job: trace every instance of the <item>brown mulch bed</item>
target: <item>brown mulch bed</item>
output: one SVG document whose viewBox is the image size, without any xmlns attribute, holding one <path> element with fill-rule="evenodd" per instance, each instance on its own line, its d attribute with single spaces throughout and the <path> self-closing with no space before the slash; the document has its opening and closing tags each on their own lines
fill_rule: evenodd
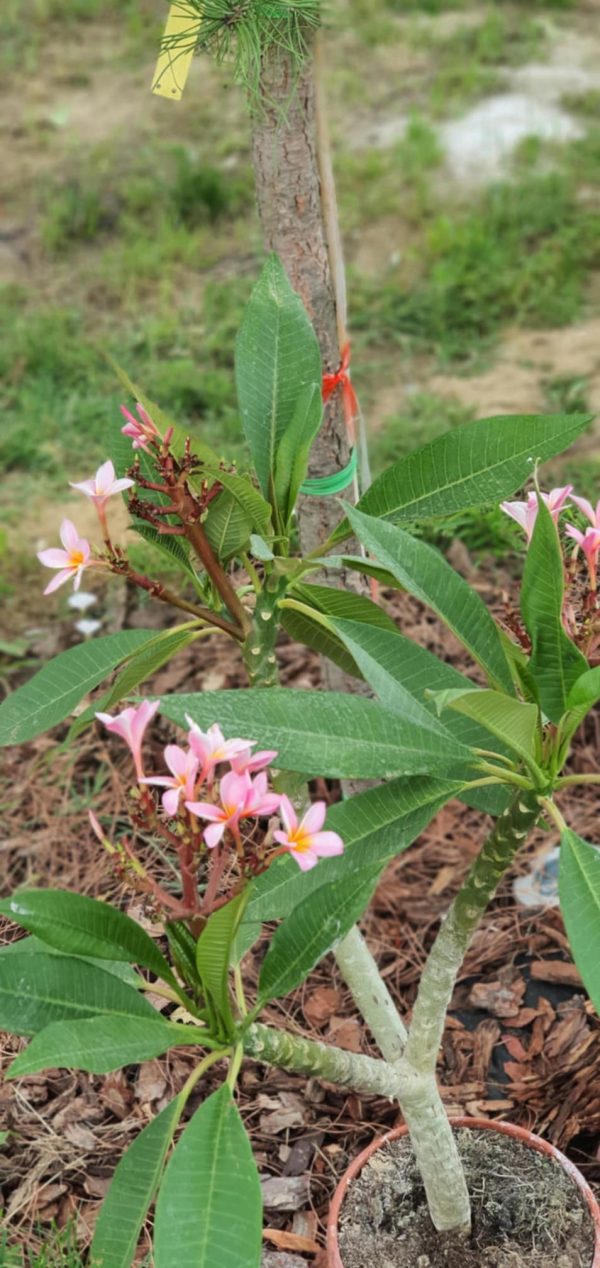
<svg viewBox="0 0 600 1268">
<path fill-rule="evenodd" d="M 507 1118 L 545 1135 L 575 1160 L 591 1181 L 600 1185 L 600 1025 L 572 964 L 558 909 L 527 909 L 516 905 L 511 889 L 515 873 L 528 871 L 533 854 L 557 840 L 547 832 L 528 845 L 488 912 L 469 953 L 452 1004 L 438 1071 L 449 1112 Z M 43 1235 L 39 1227 L 77 1217 L 82 1241 L 87 1241 L 117 1159 L 139 1130 L 181 1087 L 194 1063 L 192 1054 L 180 1049 L 166 1057 L 104 1077 L 53 1070 L 0 1089 L 0 1128 L 12 1130 L 10 1148 L 0 1153 L 0 1197 L 11 1239 L 33 1246 Z M 362 1097 L 248 1062 L 240 1078 L 239 1101 L 265 1183 L 267 1247 L 306 1255 L 314 1265 L 330 1194 L 347 1162 L 374 1134 L 398 1122 L 397 1107 L 382 1099 Z M 113 815 L 116 833 L 125 826 L 129 767 L 122 748 L 91 730 L 72 752 L 63 752 L 46 736 L 7 757 L 0 884 L 3 894 L 19 883 L 56 885 L 116 899 L 131 911 L 132 899 L 110 872 L 87 825 L 87 806 Z M 415 845 L 388 867 L 362 926 L 391 991 L 409 1016 L 423 961 L 440 920 L 482 840 L 483 815 L 454 801 L 445 807 Z M 266 1010 L 265 1019 L 354 1050 L 376 1053 L 329 956 L 294 995 Z M 241 673 L 229 646 L 214 640 L 182 654 L 152 684 L 157 691 L 213 689 L 238 684 Z M 466 669 L 464 654 L 420 606 L 397 596 L 392 603 L 403 630 Z M 598 839 L 598 791 L 581 788 L 560 800 L 565 817 L 584 838 Z M 284 642 L 280 651 L 284 675 L 290 685 L 309 687 L 318 683 L 318 666 L 312 653 Z M 590 719 L 578 742 L 572 766 L 585 771 L 599 771 L 598 719 Z M 4 1068 L 23 1042 L 5 1036 L 0 1057 Z M 484 597 L 501 610 L 499 578 L 493 577 Z M 212 1073 L 195 1093 L 192 1110 L 219 1077 Z M 251 952 L 255 972 L 264 946 Z M 6 924 L 4 940 L 17 933 Z"/>
</svg>

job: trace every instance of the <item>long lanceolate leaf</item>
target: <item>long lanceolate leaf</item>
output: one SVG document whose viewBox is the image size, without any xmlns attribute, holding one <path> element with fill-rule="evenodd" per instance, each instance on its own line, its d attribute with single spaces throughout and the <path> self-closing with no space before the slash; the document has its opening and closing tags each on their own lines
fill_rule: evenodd
<svg viewBox="0 0 600 1268">
<path fill-rule="evenodd" d="M 596 1010 L 600 1013 L 600 851 L 568 829 L 563 832 L 561 840 L 559 888 L 561 909 L 574 958 Z"/>
<path fill-rule="evenodd" d="M 259 999 L 261 1003 L 288 993 L 300 983 L 325 954 L 341 940 L 363 913 L 372 895 L 382 868 L 372 865 L 352 873 L 334 883 L 322 886 L 305 899 L 286 917 L 273 936 L 262 966 L 259 981 Z"/>
<path fill-rule="evenodd" d="M 160 1055 L 173 1046 L 202 1043 L 202 1031 L 193 1027 L 167 1022 L 154 1012 L 155 1019 L 135 1016 L 111 1017 L 97 1016 L 75 1021 L 69 1020 L 53 1022 L 35 1035 L 28 1046 L 9 1067 L 8 1077 L 15 1078 L 53 1067 L 79 1069 L 98 1074 L 106 1073 L 132 1063 L 138 1063 Z"/>
<path fill-rule="evenodd" d="M 565 712 L 570 691 L 577 679 L 588 670 L 587 661 L 566 634 L 562 624 L 564 591 L 563 562 L 557 528 L 545 503 L 539 498 L 539 508 L 525 566 L 521 594 L 521 610 L 524 622 L 532 641 L 532 653 L 529 667 L 539 692 L 541 707 L 551 722 L 557 723 Z"/>
<path fill-rule="evenodd" d="M 446 561 L 437 550 L 394 525 L 374 519 L 350 507 L 345 507 L 353 530 L 361 542 L 396 579 L 402 587 L 433 609 L 487 673 L 492 683 L 510 694 L 514 694 L 511 672 L 498 628 L 480 597 Z"/>
<path fill-rule="evenodd" d="M 18 744 L 35 737 L 65 719 L 84 696 L 95 687 L 115 668 L 156 636 L 156 630 L 131 630 L 98 638 L 70 649 L 56 657 L 43 667 L 30 681 L 6 698 L 0 706 L 0 745 Z"/>
<path fill-rule="evenodd" d="M 182 1109 L 182 1102 L 180 1096 L 167 1105 L 141 1132 L 118 1163 L 97 1220 L 88 1260 L 90 1268 L 130 1268 L 147 1211 L 156 1193 L 167 1155 Z"/>
<path fill-rule="evenodd" d="M 185 1129 L 168 1163 L 158 1197 L 155 1221 L 154 1258 L 156 1268 L 259 1268 L 261 1253 L 262 1201 L 258 1175 L 250 1144 L 229 1088 L 226 1084 L 205 1100 Z"/>
<path fill-rule="evenodd" d="M 61 890 L 43 889 L 19 890 L 10 898 L 0 902 L 0 911 L 48 944 L 67 954 L 136 963 L 144 966 L 159 976 L 171 980 L 173 976 L 167 962 L 156 944 L 143 928 L 118 909 L 92 898 Z"/>
<path fill-rule="evenodd" d="M 497 502 L 510 495 L 530 477 L 536 464 L 560 453 L 569 446 L 592 420 L 592 415 L 574 414 L 541 416 L 530 415 L 500 416 L 474 422 L 455 428 L 397 462 L 376 479 L 358 503 L 359 509 L 369 515 L 398 522 L 444 517 L 469 508 Z"/>
<path fill-rule="evenodd" d="M 157 1015 L 151 1004 L 136 991 L 113 975 L 79 959 L 40 953 L 35 955 L 17 952 L 0 960 L 0 1029 L 23 1035 L 35 1034 L 51 1023 L 65 1019 L 83 1019 L 101 1015 L 104 1020 L 136 1016 L 154 1021 Z"/>
<path fill-rule="evenodd" d="M 292 289 L 282 264 L 273 254 L 267 261 L 246 309 L 236 346 L 236 381 L 242 422 L 264 497 L 271 497 L 279 442 L 288 431 L 296 413 L 299 397 L 311 386 L 321 386 L 321 364 L 317 340 L 301 301 Z M 299 441 L 303 442 L 304 422 L 298 419 Z"/>
<path fill-rule="evenodd" d="M 469 759 L 469 749 L 450 737 L 389 712 L 376 701 L 342 694 L 271 688 L 268 692 L 261 689 L 207 692 L 196 695 L 165 697 L 161 706 L 164 715 L 184 727 L 187 714 L 204 729 L 218 720 L 225 733 L 241 732 L 261 746 L 276 748 L 280 767 L 284 769 L 339 778 L 372 778 L 443 771 Z"/>
</svg>

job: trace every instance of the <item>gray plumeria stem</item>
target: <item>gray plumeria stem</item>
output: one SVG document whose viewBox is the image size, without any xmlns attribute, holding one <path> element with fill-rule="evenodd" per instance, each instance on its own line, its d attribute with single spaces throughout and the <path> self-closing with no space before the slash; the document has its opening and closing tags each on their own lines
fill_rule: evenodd
<svg viewBox="0 0 600 1268">
<path fill-rule="evenodd" d="M 335 949 L 335 958 L 342 975 L 385 1060 L 392 1063 L 397 1062 L 402 1055 L 408 1036 L 407 1032 L 390 993 L 380 975 L 378 967 L 358 927 L 354 926 Z"/>
<path fill-rule="evenodd" d="M 266 1063 L 307 1076 L 314 1076 L 361 1093 L 385 1096 L 391 1099 L 398 1097 L 404 1077 L 397 1067 L 383 1061 L 298 1036 L 254 1022 L 243 1035 L 243 1044 L 246 1055 Z"/>
<path fill-rule="evenodd" d="M 442 924 L 423 971 L 403 1057 L 399 1064 L 402 1089 L 399 1098 L 425 1187 L 432 1220 L 439 1231 L 470 1226 L 470 1205 L 461 1163 L 436 1083 L 435 1071 L 448 1006 L 471 939 L 504 873 L 539 816 L 540 804 L 534 791 L 519 791 L 509 806 L 498 819 Z"/>
</svg>

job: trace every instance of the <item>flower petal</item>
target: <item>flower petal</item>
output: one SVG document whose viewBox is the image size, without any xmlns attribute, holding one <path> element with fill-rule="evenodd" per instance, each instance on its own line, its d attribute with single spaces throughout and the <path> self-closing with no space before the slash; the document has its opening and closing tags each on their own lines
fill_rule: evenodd
<svg viewBox="0 0 600 1268">
<path fill-rule="evenodd" d="M 70 557 L 68 552 L 59 548 L 50 548 L 37 553 L 37 558 L 44 566 L 52 568 L 64 568 L 69 565 Z"/>
<path fill-rule="evenodd" d="M 212 823 L 204 830 L 204 840 L 208 848 L 215 848 L 221 840 L 224 832 L 225 827 L 225 823 Z"/>
<path fill-rule="evenodd" d="M 312 839 L 311 846 L 320 857 L 327 857 L 341 855 L 344 851 L 344 843 L 341 837 L 337 833 L 329 831 L 315 833 Z"/>
<path fill-rule="evenodd" d="M 311 836 L 315 833 L 319 832 L 324 823 L 327 811 L 327 803 L 324 801 L 317 801 L 311 805 L 303 817 L 301 824 L 301 830 Z"/>
<path fill-rule="evenodd" d="M 43 592 L 44 595 L 48 595 L 70 580 L 73 575 L 73 571 L 70 569 L 59 572 L 54 576 L 46 587 Z"/>
</svg>

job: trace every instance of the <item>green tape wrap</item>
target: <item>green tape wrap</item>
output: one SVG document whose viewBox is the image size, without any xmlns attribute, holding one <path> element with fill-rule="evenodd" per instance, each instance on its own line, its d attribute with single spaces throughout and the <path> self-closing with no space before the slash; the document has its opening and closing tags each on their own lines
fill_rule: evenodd
<svg viewBox="0 0 600 1268">
<path fill-rule="evenodd" d="M 345 490 L 356 473 L 358 463 L 357 450 L 353 449 L 347 466 L 333 475 L 305 480 L 301 485 L 300 492 L 306 495 L 321 497 L 334 495 Z"/>
</svg>

